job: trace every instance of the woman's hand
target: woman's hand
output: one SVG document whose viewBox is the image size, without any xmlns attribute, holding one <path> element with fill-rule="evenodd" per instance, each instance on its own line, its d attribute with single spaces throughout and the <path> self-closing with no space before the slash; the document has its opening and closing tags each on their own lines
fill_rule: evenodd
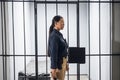
<svg viewBox="0 0 120 80">
<path fill-rule="evenodd" d="M 51 69 L 51 74 L 52 78 L 56 78 L 57 77 L 56 74 L 56 69 Z"/>
</svg>

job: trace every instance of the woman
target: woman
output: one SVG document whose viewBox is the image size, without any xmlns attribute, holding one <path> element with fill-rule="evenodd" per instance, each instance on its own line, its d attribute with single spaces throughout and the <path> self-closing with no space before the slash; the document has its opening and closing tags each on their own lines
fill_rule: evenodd
<svg viewBox="0 0 120 80">
<path fill-rule="evenodd" d="M 56 16 L 54 16 L 52 20 L 52 23 L 49 30 L 49 40 L 48 49 L 48 53 L 50 57 L 51 63 L 51 75 L 53 79 L 64 80 L 65 76 L 65 73 L 67 69 L 68 71 L 67 59 L 66 59 L 68 54 L 67 50 L 68 46 L 65 39 L 63 37 L 62 33 L 59 31 L 62 30 L 64 27 L 64 21 L 63 17 L 62 17 L 58 15 Z"/>
</svg>

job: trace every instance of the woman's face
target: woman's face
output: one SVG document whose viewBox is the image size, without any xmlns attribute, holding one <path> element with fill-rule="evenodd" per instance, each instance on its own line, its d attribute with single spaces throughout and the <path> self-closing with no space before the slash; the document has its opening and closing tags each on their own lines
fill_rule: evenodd
<svg viewBox="0 0 120 80">
<path fill-rule="evenodd" d="M 57 22 L 56 21 L 55 26 L 58 30 L 62 30 L 64 27 L 64 19 L 62 18 Z"/>
</svg>

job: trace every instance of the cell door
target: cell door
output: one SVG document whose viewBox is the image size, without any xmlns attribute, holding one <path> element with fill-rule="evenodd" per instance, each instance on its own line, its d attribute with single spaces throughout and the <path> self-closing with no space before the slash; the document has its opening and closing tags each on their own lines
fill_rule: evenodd
<svg viewBox="0 0 120 80">
<path fill-rule="evenodd" d="M 36 74 L 43 73 L 50 73 L 50 60 L 48 56 L 47 58 L 47 48 L 49 32 L 49 28 L 52 22 L 52 18 L 56 15 L 61 15 L 64 19 L 65 24 L 64 29 L 60 32 L 63 33 L 64 39 L 65 37 L 69 45 L 69 47 L 76 47 L 80 45 L 78 45 L 79 43 L 79 33 L 78 35 L 79 29 L 79 25 L 78 23 L 79 19 L 79 15 L 78 15 L 79 13 L 78 8 L 79 8 L 77 3 L 61 2 L 42 2 L 44 3 L 37 2 L 36 5 L 36 15 L 35 20 L 36 18 L 36 46 L 37 50 L 36 57 L 37 64 L 36 65 L 36 71 L 39 71 L 35 73 L 38 73 Z M 77 71 L 78 64 L 77 66 L 77 64 L 69 64 L 69 68 L 70 67 L 68 74 L 67 72 L 66 75 L 65 80 L 69 80 L 69 75 L 76 74 L 77 74 L 78 69 Z M 73 70 L 71 69 L 76 68 Z"/>
</svg>

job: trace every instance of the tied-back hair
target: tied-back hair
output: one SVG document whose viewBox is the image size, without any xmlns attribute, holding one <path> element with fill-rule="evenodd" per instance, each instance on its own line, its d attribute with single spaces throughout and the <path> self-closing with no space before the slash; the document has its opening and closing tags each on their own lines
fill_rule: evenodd
<svg viewBox="0 0 120 80">
<path fill-rule="evenodd" d="M 57 15 L 53 17 L 51 27 L 50 25 L 49 32 L 49 37 L 52 32 L 55 26 L 55 22 L 59 22 L 61 18 L 64 18 L 62 16 L 58 15 Z M 49 45 L 49 41 L 48 44 L 48 49 L 47 54 L 50 58 L 50 54 Z"/>
<path fill-rule="evenodd" d="M 53 30 L 54 26 L 55 26 L 55 22 L 59 22 L 61 18 L 64 18 L 62 16 L 58 15 L 57 15 L 53 17 L 51 27 L 50 25 L 49 32 L 49 36 Z"/>
</svg>

